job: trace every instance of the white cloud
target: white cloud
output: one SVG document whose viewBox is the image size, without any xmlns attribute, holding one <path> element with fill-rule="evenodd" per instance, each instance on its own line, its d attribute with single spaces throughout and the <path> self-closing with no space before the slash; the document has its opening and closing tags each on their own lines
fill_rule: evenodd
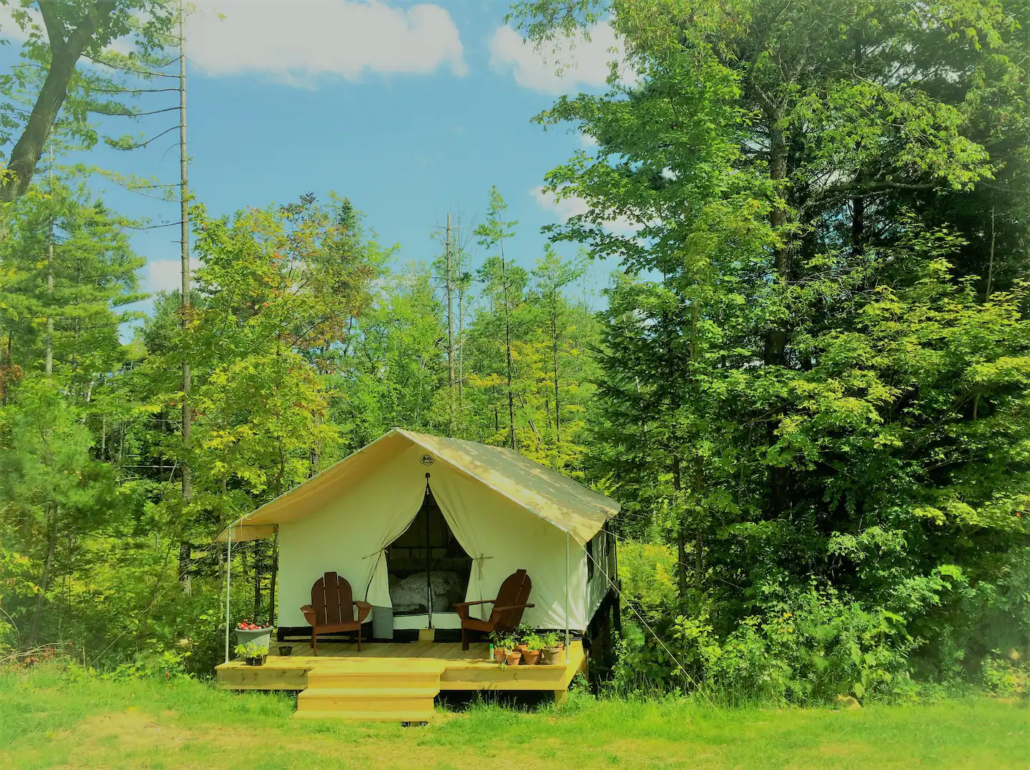
<svg viewBox="0 0 1030 770">
<path fill-rule="evenodd" d="M 177 291 L 181 289 L 181 259 L 152 259 L 147 264 L 148 274 L 144 283 L 144 290 L 150 293 Z M 191 277 L 202 266 L 202 262 L 194 257 L 191 261 Z M 197 287 L 194 276 L 191 283 L 193 288 Z"/>
<path fill-rule="evenodd" d="M 321 78 L 334 77 L 356 81 L 365 71 L 381 74 L 428 74 L 447 67 L 457 77 L 468 73 L 458 29 L 448 11 L 433 3 L 420 3 L 401 8 L 393 7 L 385 0 L 194 0 L 195 12 L 187 18 L 187 57 L 209 77 L 258 73 L 289 84 L 311 87 Z M 19 43 L 28 37 L 14 21 L 12 8 L 0 4 L 0 36 Z M 110 48 L 125 54 L 131 50 L 128 37 L 114 41 Z M 37 10 L 27 8 L 31 20 L 42 29 Z"/>
<path fill-rule="evenodd" d="M 15 9 L 8 5 L 1 5 L 0 10 L 0 36 L 15 43 L 22 43 L 29 38 L 28 31 L 22 29 L 14 18 L 15 10 L 27 14 L 31 24 L 37 27 L 42 31 L 42 22 L 38 10 L 32 7 Z"/>
<path fill-rule="evenodd" d="M 181 289 L 181 263 L 179 259 L 158 259 L 147 262 L 148 275 L 145 285 L 148 292 L 155 293 L 161 291 L 169 291 Z"/>
<path fill-rule="evenodd" d="M 468 72 L 458 30 L 448 11 L 437 5 L 425 3 L 398 9 L 378 0 L 199 0 L 196 13 L 187 20 L 187 55 L 206 75 L 217 76 L 258 73 L 289 84 L 311 86 L 321 78 L 336 77 L 354 81 L 367 71 L 382 74 L 428 74 L 445 67 L 459 77 Z"/>
<path fill-rule="evenodd" d="M 536 202 L 542 209 L 556 214 L 562 223 L 567 222 L 573 216 L 585 214 L 589 211 L 589 207 L 585 200 L 576 196 L 563 197 L 559 198 L 553 193 L 546 192 L 543 186 L 537 186 L 530 191 Z M 612 233 L 618 235 L 631 235 L 637 232 L 642 226 L 626 217 L 618 217 L 617 219 L 603 222 L 602 227 Z"/>
<path fill-rule="evenodd" d="M 591 28 L 589 42 L 581 32 L 538 48 L 509 26 L 498 27 L 489 41 L 491 67 L 498 72 L 511 72 L 517 84 L 526 88 L 550 94 L 570 93 L 587 88 L 603 88 L 609 73 L 609 63 L 617 60 L 624 81 L 631 80 L 631 71 L 623 56 L 622 47 L 611 27 L 602 22 Z"/>
<path fill-rule="evenodd" d="M 597 139 L 590 135 L 582 133 L 579 134 L 579 139 L 584 148 L 591 148 L 596 147 L 600 144 Z"/>
</svg>

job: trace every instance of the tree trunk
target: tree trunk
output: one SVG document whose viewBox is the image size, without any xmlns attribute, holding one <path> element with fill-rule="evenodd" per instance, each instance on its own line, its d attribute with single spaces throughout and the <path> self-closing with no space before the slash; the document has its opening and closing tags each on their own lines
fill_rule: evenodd
<svg viewBox="0 0 1030 770">
<path fill-rule="evenodd" d="M 774 184 L 777 197 L 770 215 L 770 224 L 781 237 L 787 221 L 787 212 L 782 201 L 784 193 L 783 184 L 787 176 L 787 149 L 782 130 L 775 115 L 768 115 L 770 141 L 769 174 Z M 783 366 L 787 365 L 786 352 L 788 340 L 787 321 L 776 320 L 770 325 L 765 342 L 765 363 L 769 366 Z M 774 517 L 780 514 L 788 504 L 789 484 L 788 469 L 779 467 L 769 467 L 769 514 Z M 785 294 L 792 277 L 791 247 L 789 243 L 781 242 L 774 252 L 776 279 Z M 775 431 L 777 423 L 775 416 L 768 421 L 768 441 L 770 446 L 776 442 Z"/>
<path fill-rule="evenodd" d="M 269 625 L 274 625 L 276 621 L 276 592 L 278 561 L 278 531 L 276 531 L 273 540 L 270 570 L 269 604 L 268 621 Z"/>
<path fill-rule="evenodd" d="M 67 96 L 69 83 L 74 74 L 76 65 L 86 47 L 93 39 L 97 31 L 103 28 L 116 5 L 116 0 L 97 0 L 92 10 L 64 40 L 60 37 L 59 22 L 53 18 L 50 3 L 40 2 L 39 7 L 49 38 L 51 53 L 50 68 L 22 133 L 10 154 L 8 165 L 0 185 L 0 202 L 14 202 L 28 189 L 59 112 Z"/>
<path fill-rule="evenodd" d="M 181 323 L 184 334 L 189 322 L 190 308 L 190 278 L 188 188 L 188 166 L 186 120 L 186 75 L 185 38 L 182 0 L 179 3 L 179 89 L 180 201 L 180 301 Z M 190 403 L 191 373 L 189 361 L 184 353 L 181 366 L 183 397 L 181 416 L 181 435 L 183 448 L 181 486 L 184 509 L 188 509 L 192 496 L 191 470 L 189 453 L 192 420 Z M 180 578 L 184 592 L 189 595 L 191 591 L 191 579 L 189 558 L 190 544 L 184 541 L 180 546 Z"/>
<path fill-rule="evenodd" d="M 682 483 L 680 461 L 678 456 L 674 456 L 672 469 L 673 475 L 673 485 L 677 497 L 675 508 L 677 515 L 677 573 L 679 595 L 682 601 L 686 597 L 688 581 L 687 576 L 686 531 L 681 508 Z"/>
<path fill-rule="evenodd" d="M 782 130 L 777 124 L 776 120 L 771 118 L 769 122 L 770 144 L 769 175 L 774 184 L 777 197 L 770 214 L 770 223 L 775 231 L 780 235 L 787 220 L 787 213 L 781 199 L 783 193 L 782 184 L 786 178 L 787 166 L 787 150 Z M 782 322 L 777 321 L 770 326 L 765 343 L 765 363 L 769 365 L 782 366 L 786 364 L 785 355 L 788 335 L 786 325 Z M 780 243 L 774 251 L 774 264 L 777 280 L 782 284 L 787 284 L 791 279 L 792 266 L 790 244 Z"/>
<path fill-rule="evenodd" d="M 184 540 L 179 543 L 178 574 L 181 588 L 186 595 L 191 595 L 191 545 L 188 541 Z"/>
<path fill-rule="evenodd" d="M 852 255 L 856 257 L 861 256 L 864 252 L 865 220 L 865 197 L 857 196 L 852 201 L 852 222 L 851 235 Z"/>
<path fill-rule="evenodd" d="M 506 359 L 507 363 L 507 388 L 509 419 L 509 440 L 510 446 L 513 450 L 517 449 L 514 424 L 513 368 L 513 360 L 511 346 L 511 330 L 510 321 L 509 290 L 506 266 L 502 248 L 501 261 L 504 311 Z"/>
<path fill-rule="evenodd" d="M 551 328 L 552 336 L 553 371 L 554 381 L 555 425 L 555 440 L 556 444 L 555 461 L 555 470 L 560 466 L 561 431 L 560 408 L 559 350 L 559 345 L 557 327 L 557 309 L 556 304 L 552 309 Z"/>
<path fill-rule="evenodd" d="M 695 566 L 694 570 L 695 576 L 695 588 L 700 595 L 703 585 L 703 558 L 704 536 L 702 531 L 698 530 L 696 534 L 695 543 Z"/>
<path fill-rule="evenodd" d="M 451 248 L 451 216 L 448 211 L 447 218 L 445 255 L 445 267 L 446 271 L 445 282 L 447 302 L 447 349 L 448 383 L 449 431 L 449 436 L 453 437 L 455 432 L 455 360 L 454 337 L 453 302 L 454 287 Z"/>
<path fill-rule="evenodd" d="M 256 623 L 260 616 L 262 604 L 262 592 L 261 588 L 262 572 L 262 562 L 260 552 L 260 541 L 255 539 L 253 551 L 253 578 L 254 600 L 254 617 Z"/>
<path fill-rule="evenodd" d="M 31 649 L 35 644 L 39 633 L 42 617 L 43 606 L 50 584 L 58 533 L 57 528 L 57 521 L 58 511 L 56 503 L 50 502 L 48 506 L 47 527 L 47 550 L 35 605 L 26 645 Z"/>
</svg>

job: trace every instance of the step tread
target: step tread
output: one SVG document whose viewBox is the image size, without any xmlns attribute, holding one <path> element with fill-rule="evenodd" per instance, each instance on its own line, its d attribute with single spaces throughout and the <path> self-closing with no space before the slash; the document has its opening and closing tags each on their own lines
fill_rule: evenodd
<svg viewBox="0 0 1030 770">
<path fill-rule="evenodd" d="M 439 688 L 434 687 L 404 688 L 309 688 L 298 694 L 298 699 L 310 700 L 323 698 L 332 699 L 355 699 L 366 698 L 375 699 L 398 698 L 434 698 L 439 692 Z"/>
<path fill-rule="evenodd" d="M 380 721 L 403 722 L 423 722 L 430 721 L 434 715 L 432 710 L 424 711 L 404 710 L 406 711 L 298 711 L 293 714 L 294 718 L 309 719 L 330 719 L 350 721 Z"/>
</svg>

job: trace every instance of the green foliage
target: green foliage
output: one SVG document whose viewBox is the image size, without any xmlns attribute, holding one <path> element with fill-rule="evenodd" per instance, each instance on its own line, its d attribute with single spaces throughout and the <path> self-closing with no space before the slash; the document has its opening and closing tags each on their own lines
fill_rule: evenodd
<svg viewBox="0 0 1030 770">
<path fill-rule="evenodd" d="M 211 216 L 202 204 L 191 211 L 199 268 L 186 308 L 174 293 L 158 297 L 146 320 L 123 309 L 140 298 L 127 222 L 63 171 L 47 189 L 6 182 L 0 248 L 0 650 L 67 641 L 124 677 L 205 673 L 225 655 L 222 616 L 274 619 L 275 539 L 236 545 L 229 566 L 213 534 L 397 425 L 505 446 L 616 497 L 624 629 L 611 687 L 616 693 L 702 693 L 732 703 L 815 704 L 847 694 L 863 701 L 908 699 L 928 684 L 976 682 L 1001 695 L 1025 690 L 1024 665 L 995 651 L 1026 650 L 1030 637 L 1030 332 L 1025 274 L 1028 228 L 1027 9 L 1017 3 L 956 0 L 916 8 L 898 1 L 534 0 L 517 4 L 513 16 L 541 46 L 604 19 L 620 36 L 632 78 L 613 68 L 607 92 L 564 96 L 536 119 L 544 126 L 570 125 L 597 143 L 547 174 L 545 188 L 580 212 L 547 230 L 555 243 L 575 243 L 580 256 L 516 251 L 518 229 L 499 190 L 492 187 L 483 220 L 430 265 L 402 265 L 365 228 L 351 201 L 334 196 Z M 87 116 L 120 112 L 100 94 L 119 85 L 106 74 L 74 71 L 80 53 L 130 68 L 149 68 L 166 43 L 175 4 L 130 0 L 105 4 L 111 18 L 71 60 L 68 100 L 55 132 L 58 152 L 99 140 Z M 27 36 L 20 64 L 0 89 L 0 143 L 24 131 L 26 110 L 63 45 L 49 34 L 74 29 L 91 3 L 53 4 L 46 31 L 19 5 L 11 17 Z M 591 258 L 619 264 L 597 314 L 577 291 Z M 494 642 L 549 647 L 559 638 L 521 629 Z M 181 430 L 184 362 L 192 370 L 190 439 Z M 114 53 L 106 44 L 126 33 L 133 53 Z M 140 319 L 134 340 L 122 345 L 118 328 Z M 226 567 L 243 578 L 221 594 Z"/>
<path fill-rule="evenodd" d="M 888 698 L 905 696 L 908 676 L 939 682 L 974 677 L 991 648 L 1023 647 L 1030 636 L 1025 596 L 1027 447 L 1026 287 L 1017 280 L 1027 225 L 1017 182 L 1026 169 L 1025 92 L 1025 37 L 1015 32 L 1026 12 L 1022 6 L 962 0 L 919 9 L 897 2 L 642 2 L 638 0 L 542 0 L 517 4 L 514 17 L 542 46 L 605 18 L 622 38 L 634 79 L 613 72 L 607 93 L 560 97 L 537 121 L 571 125 L 598 142 L 548 174 L 550 192 L 586 201 L 584 211 L 550 230 L 553 240 L 581 243 L 593 257 L 620 260 L 600 329 L 598 394 L 591 404 L 587 476 L 625 503 L 619 533 L 640 542 L 619 548 L 631 620 L 648 626 L 627 629 L 615 685 L 660 691 L 701 686 L 736 700 L 824 702 L 839 693 Z M 663 574 L 641 561 L 639 548 L 665 547 Z M 992 151 L 1011 112 L 1014 131 L 999 154 Z"/>
<path fill-rule="evenodd" d="M 1007 656 L 1003 656 L 997 652 L 984 659 L 982 676 L 984 685 L 989 692 L 1000 697 L 1030 697 L 1030 672 L 1018 652 L 1014 650 Z"/>
<path fill-rule="evenodd" d="M 232 649 L 237 658 L 258 658 L 268 654 L 268 646 L 254 642 L 248 642 L 244 644 L 238 644 Z"/>
</svg>

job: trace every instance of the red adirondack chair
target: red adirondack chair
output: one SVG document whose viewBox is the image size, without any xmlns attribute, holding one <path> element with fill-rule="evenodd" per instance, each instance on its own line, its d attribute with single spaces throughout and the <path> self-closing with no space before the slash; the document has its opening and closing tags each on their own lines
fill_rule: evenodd
<svg viewBox="0 0 1030 770">
<path fill-rule="evenodd" d="M 351 587 L 347 580 L 338 576 L 336 572 L 328 572 L 311 587 L 311 605 L 305 605 L 301 609 L 307 621 L 312 627 L 312 638 L 311 642 L 314 653 L 317 657 L 317 638 L 319 634 L 356 631 L 358 651 L 361 651 L 361 625 L 370 613 L 372 605 L 366 602 L 353 600 Z M 356 619 L 354 607 L 358 607 Z"/>
<path fill-rule="evenodd" d="M 476 631 L 490 633 L 494 631 L 507 632 L 516 629 L 521 621 L 525 609 L 536 605 L 526 603 L 531 593 L 532 583 L 526 571 L 521 569 L 505 579 L 500 588 L 496 599 L 458 603 L 454 606 L 461 620 L 462 640 L 462 649 L 467 651 L 469 647 L 468 631 Z M 482 620 L 470 617 L 469 610 L 471 606 L 490 603 L 494 605 L 489 620 Z"/>
</svg>

